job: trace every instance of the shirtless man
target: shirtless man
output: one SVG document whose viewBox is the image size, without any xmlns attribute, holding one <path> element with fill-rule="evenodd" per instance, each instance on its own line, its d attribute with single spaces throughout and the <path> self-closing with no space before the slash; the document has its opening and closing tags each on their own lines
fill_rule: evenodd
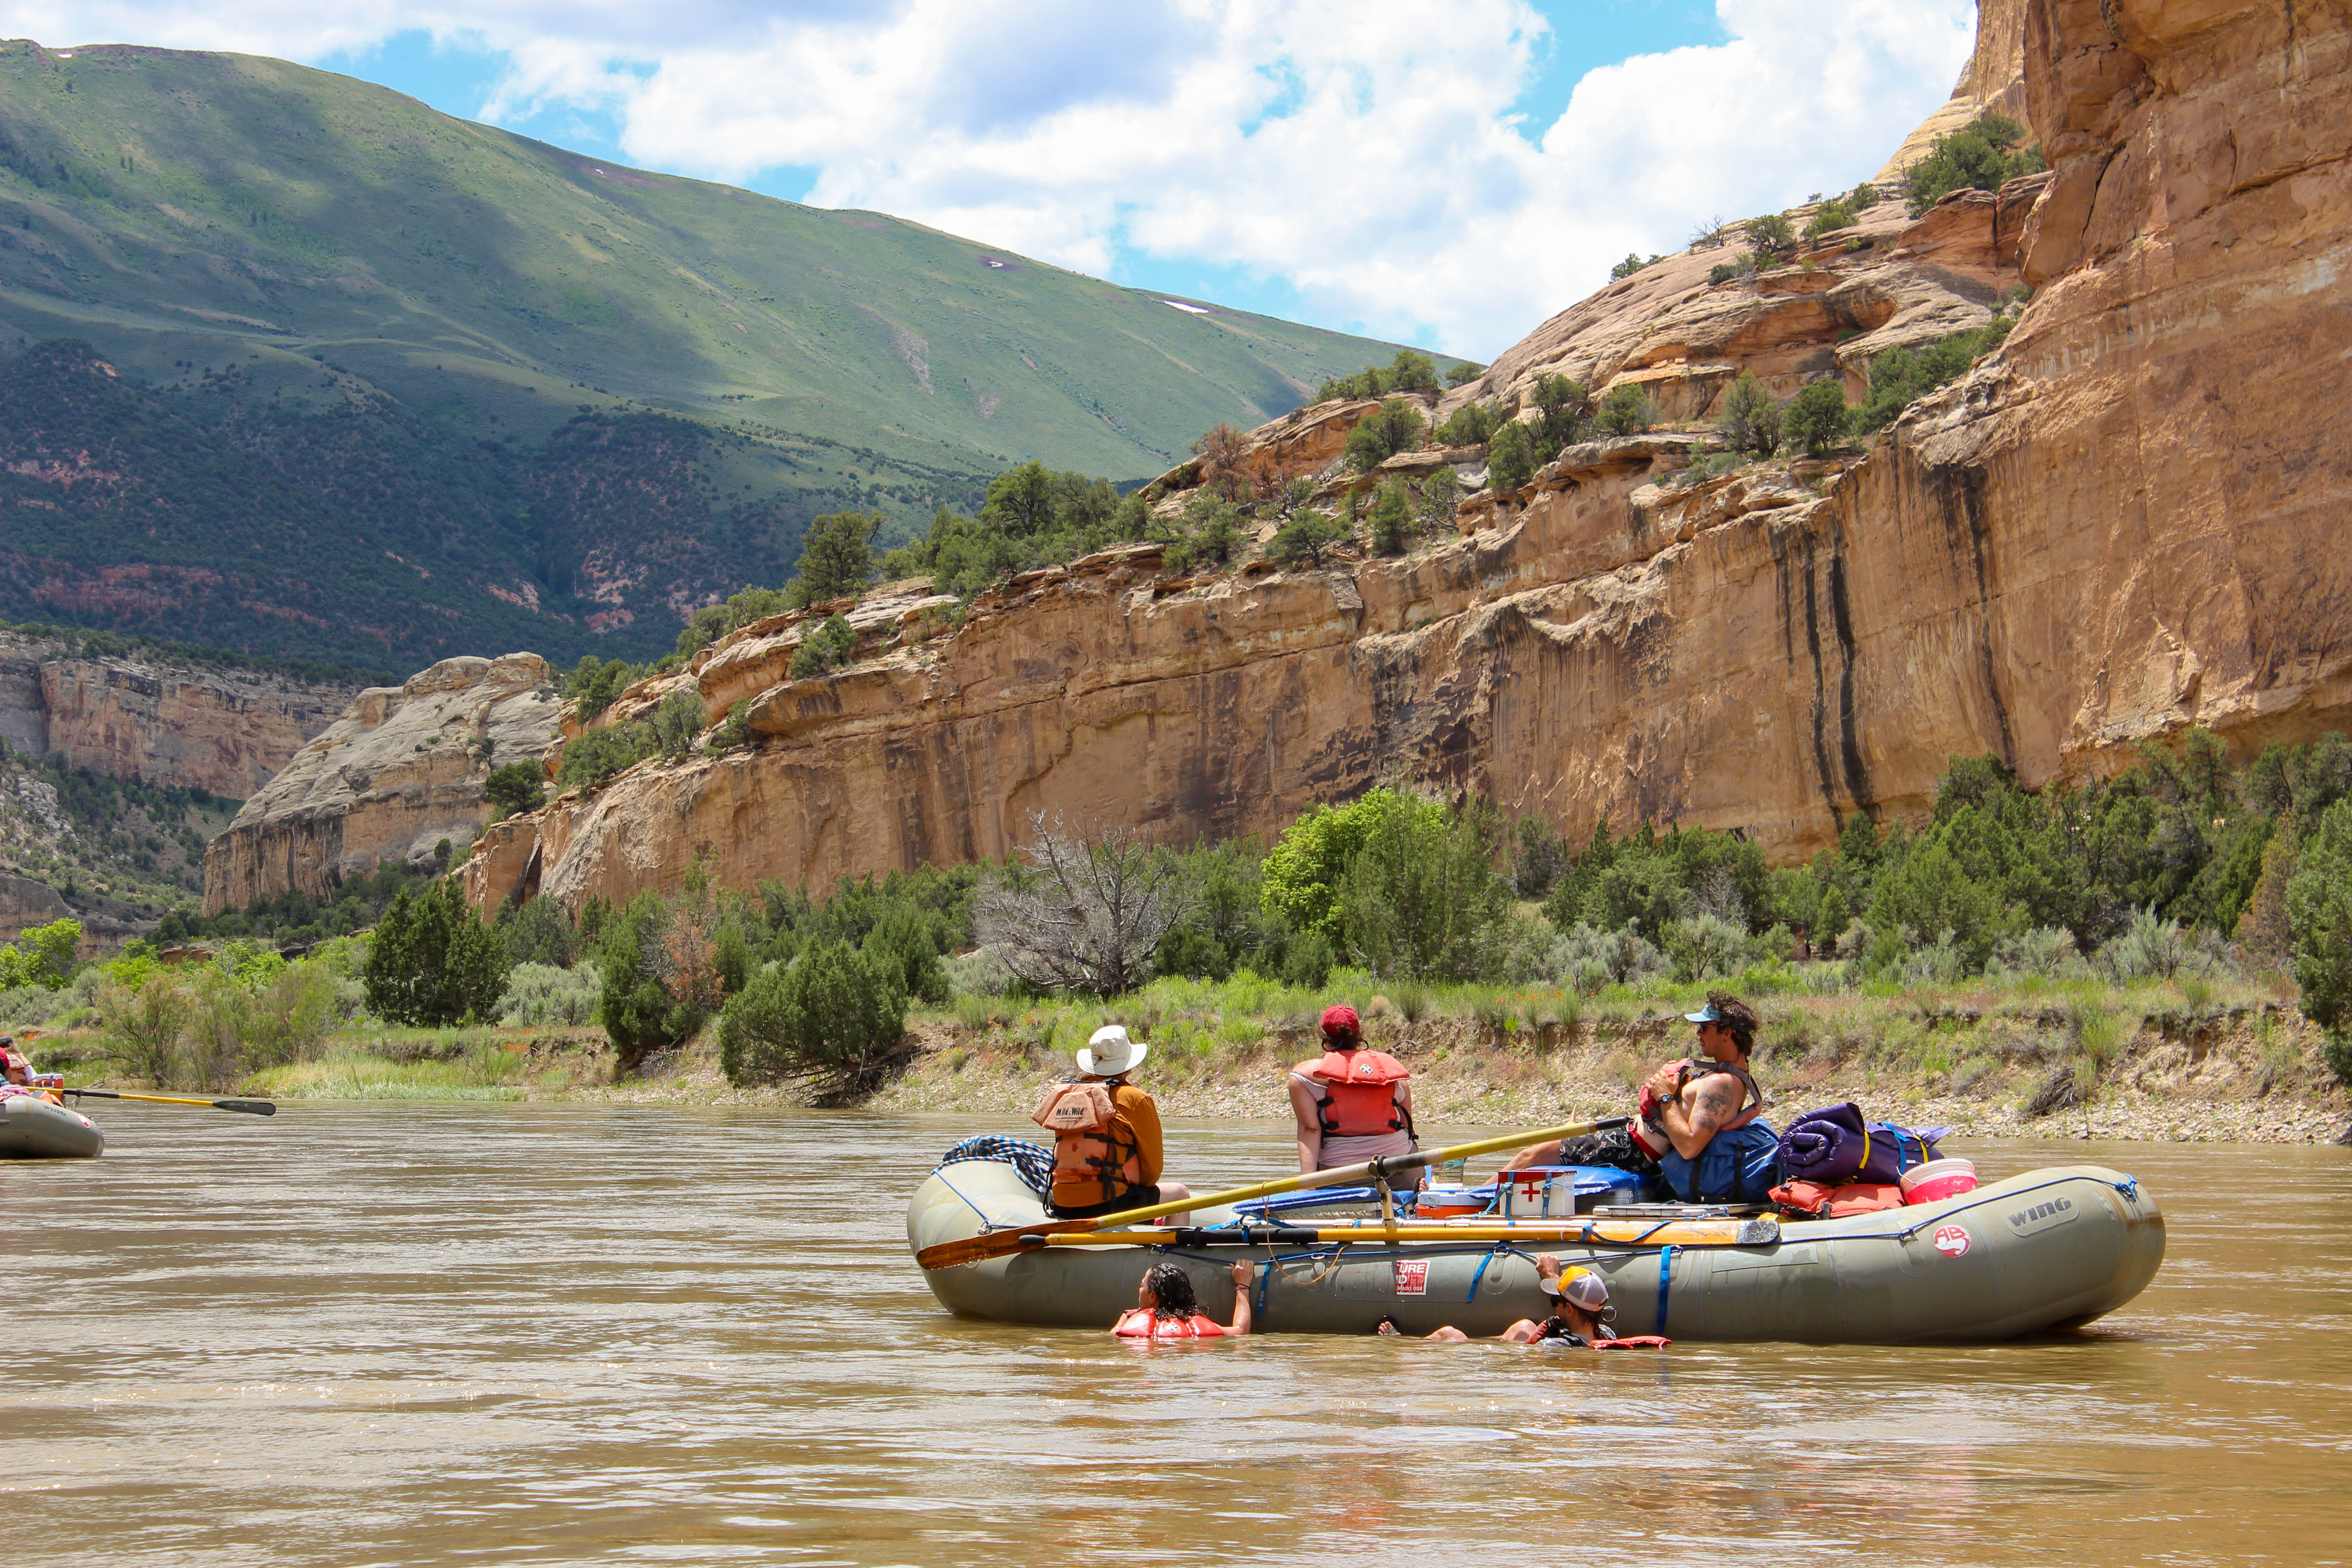
<svg viewBox="0 0 2352 1568">
<path fill-rule="evenodd" d="M 1759 1021 L 1750 1007 L 1727 993 L 1710 993 L 1706 1008 L 1685 1016 L 1698 1026 L 1696 1056 L 1663 1066 L 1643 1084 L 1638 1139 L 1657 1160 L 1660 1173 L 1677 1197 L 1686 1202 L 1762 1204 L 1776 1178 L 1777 1133 L 1758 1118 L 1765 1100 L 1748 1068 Z"/>
</svg>

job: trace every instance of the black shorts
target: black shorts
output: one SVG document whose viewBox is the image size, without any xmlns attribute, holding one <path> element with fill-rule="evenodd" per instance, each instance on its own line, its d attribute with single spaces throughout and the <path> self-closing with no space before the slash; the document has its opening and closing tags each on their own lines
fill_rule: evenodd
<svg viewBox="0 0 2352 1568">
<path fill-rule="evenodd" d="M 1134 1189 L 1121 1196 L 1102 1204 L 1076 1207 L 1063 1207 L 1047 1201 L 1046 1209 L 1048 1216 L 1060 1219 L 1095 1218 L 1129 1210 L 1154 1206 L 1161 1202 L 1159 1187 L 1155 1185 Z"/>
</svg>

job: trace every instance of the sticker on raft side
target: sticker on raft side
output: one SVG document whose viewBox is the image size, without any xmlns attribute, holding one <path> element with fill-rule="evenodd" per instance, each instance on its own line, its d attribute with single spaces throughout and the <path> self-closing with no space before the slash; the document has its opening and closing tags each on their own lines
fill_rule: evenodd
<svg viewBox="0 0 2352 1568">
<path fill-rule="evenodd" d="M 2071 1222 L 2080 1212 L 2073 1199 L 2062 1196 L 2041 1201 L 2006 1216 L 2012 1235 L 2028 1236 Z"/>
<path fill-rule="evenodd" d="M 1948 1224 L 1937 1228 L 1932 1238 L 1933 1245 L 1938 1252 L 1948 1258 L 1958 1258 L 1966 1255 L 1972 1247 L 1972 1237 L 1965 1226 L 1958 1224 Z"/>
<path fill-rule="evenodd" d="M 1394 1263 L 1394 1286 L 1396 1294 L 1402 1296 L 1425 1296 L 1430 1265 L 1429 1260 L 1399 1260 Z"/>
</svg>

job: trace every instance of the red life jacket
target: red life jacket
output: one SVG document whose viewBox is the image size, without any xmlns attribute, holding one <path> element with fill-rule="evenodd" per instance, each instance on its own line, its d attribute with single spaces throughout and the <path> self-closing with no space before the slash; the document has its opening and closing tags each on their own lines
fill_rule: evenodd
<svg viewBox="0 0 2352 1568">
<path fill-rule="evenodd" d="M 1055 1188 L 1078 1184 L 1100 1184 L 1107 1203 L 1145 1184 L 1139 1148 L 1126 1120 L 1116 1110 L 1114 1091 L 1124 1085 L 1123 1079 L 1104 1081 L 1057 1084 L 1048 1089 L 1031 1119 L 1055 1134 L 1055 1161 L 1052 1180 Z"/>
<path fill-rule="evenodd" d="M 1138 1308 L 1124 1313 L 1113 1331 L 1117 1337 L 1137 1339 L 1178 1338 L 1185 1339 L 1223 1337 L 1227 1333 L 1224 1328 L 1198 1312 L 1185 1319 L 1160 1318 L 1152 1310 Z"/>
<path fill-rule="evenodd" d="M 1387 1053 L 1360 1048 L 1328 1051 L 1305 1076 L 1326 1088 L 1318 1100 L 1322 1131 L 1325 1136 L 1370 1136 L 1399 1131 L 1412 1131 L 1412 1121 L 1398 1087 L 1411 1078 L 1410 1069 Z"/>
</svg>

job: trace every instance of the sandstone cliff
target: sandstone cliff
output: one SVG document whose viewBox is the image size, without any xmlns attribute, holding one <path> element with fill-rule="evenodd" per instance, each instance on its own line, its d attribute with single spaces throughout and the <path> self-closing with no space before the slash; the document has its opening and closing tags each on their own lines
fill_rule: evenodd
<svg viewBox="0 0 2352 1568">
<path fill-rule="evenodd" d="M 195 786 L 236 800 L 253 795 L 349 704 L 357 689 L 294 679 L 192 670 L 145 658 L 71 657 L 55 641 L 0 630 L 0 739 L 16 751 L 55 753 L 68 765 L 153 785 Z"/>
<path fill-rule="evenodd" d="M 558 703 L 544 660 L 527 652 L 497 658 L 464 658 L 442 661 L 397 688 L 370 689 L 359 694 L 346 713 L 300 751 L 278 775 L 250 797 L 228 829 L 211 843 L 205 858 L 205 911 L 213 913 L 290 889 L 318 895 L 390 859 L 425 864 L 444 838 L 461 851 L 489 815 L 481 786 L 489 768 L 537 756 L 557 732 Z"/>
<path fill-rule="evenodd" d="M 1424 554 L 1323 572 L 1173 580 L 1145 546 L 1018 578 L 940 637 L 910 602 L 866 607 L 862 662 L 832 678 L 792 682 L 782 668 L 803 622 L 753 627 L 675 679 L 717 712 L 745 696 L 757 747 L 631 773 L 487 835 L 467 874 L 484 903 L 537 889 L 573 901 L 671 886 L 700 854 L 734 885 L 1003 853 L 1033 806 L 1118 816 L 1176 839 L 1267 829 L 1396 771 L 1548 815 L 1572 834 L 1647 819 L 1753 829 L 1778 858 L 1825 844 L 1845 812 L 1917 813 L 1950 755 L 1997 752 L 2032 785 L 2122 766 L 2139 741 L 2204 723 L 2242 750 L 2346 725 L 2352 697 L 2352 574 L 2331 532 L 2352 491 L 2339 426 L 2352 391 L 2347 215 L 2352 215 L 2352 17 L 2342 4 L 2280 7 L 2212 0 L 2042 0 L 1987 9 L 1993 36 L 2021 38 L 2027 110 L 2053 170 L 1996 194 L 1957 196 L 1915 225 L 1884 206 L 1803 268 L 1710 287 L 1706 252 L 1669 258 L 1554 319 L 1457 394 L 1518 405 L 1536 374 L 1562 369 L 1598 391 L 1622 377 L 1650 384 L 1673 419 L 1697 421 L 1740 367 L 1789 389 L 1819 374 L 1854 375 L 1868 352 L 1977 323 L 2015 279 L 2041 287 L 2002 353 L 1912 410 L 1861 458 L 1695 479 L 1682 469 L 1705 436 L 1667 434 L 1572 448 L 1517 494 L 1472 496 L 1458 541 Z M 1325 409 L 1259 432 L 1253 449 L 1272 472 L 1307 471 L 1350 415 Z"/>
</svg>

